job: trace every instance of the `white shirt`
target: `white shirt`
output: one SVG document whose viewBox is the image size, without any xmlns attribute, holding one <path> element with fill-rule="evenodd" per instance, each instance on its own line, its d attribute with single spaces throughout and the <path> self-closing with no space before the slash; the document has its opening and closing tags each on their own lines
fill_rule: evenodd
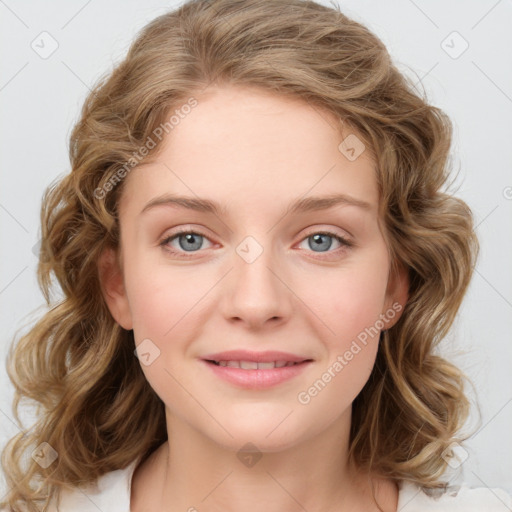
<svg viewBox="0 0 512 512">
<path fill-rule="evenodd" d="M 402 481 L 399 485 L 399 492 L 397 512 L 510 512 L 512 508 L 512 496 L 502 489 L 480 487 L 476 488 L 471 488 L 466 485 L 451 487 L 437 498 L 426 494 L 421 488 L 410 482 Z M 131 481 L 136 465 L 136 461 L 125 469 L 109 472 L 98 479 L 97 486 L 91 485 L 85 487 L 62 491 L 60 505 L 58 509 L 54 506 L 49 508 L 48 512 L 111 512 L 130 512 Z"/>
</svg>

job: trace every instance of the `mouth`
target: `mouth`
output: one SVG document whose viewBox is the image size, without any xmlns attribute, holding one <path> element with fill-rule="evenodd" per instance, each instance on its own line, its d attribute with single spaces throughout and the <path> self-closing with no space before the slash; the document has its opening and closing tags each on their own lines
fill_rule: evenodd
<svg viewBox="0 0 512 512">
<path fill-rule="evenodd" d="M 307 362 L 311 362 L 313 359 L 308 359 L 298 362 L 282 360 L 262 362 L 242 360 L 210 360 L 206 359 L 206 362 L 217 366 L 235 368 L 239 368 L 245 370 L 271 370 L 276 368 L 280 368 L 300 365 Z"/>
<path fill-rule="evenodd" d="M 291 354 L 277 353 L 242 354 L 232 352 L 233 355 L 226 353 L 206 357 L 202 359 L 202 363 L 211 371 L 212 375 L 231 385 L 247 390 L 262 390 L 271 388 L 292 380 L 302 374 L 314 360 L 306 359 Z M 238 359 L 243 354 L 246 358 Z"/>
</svg>

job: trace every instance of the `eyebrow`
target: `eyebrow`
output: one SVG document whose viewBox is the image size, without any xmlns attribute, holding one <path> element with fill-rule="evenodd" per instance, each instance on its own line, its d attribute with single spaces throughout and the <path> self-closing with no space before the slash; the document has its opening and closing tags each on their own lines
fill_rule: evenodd
<svg viewBox="0 0 512 512">
<path fill-rule="evenodd" d="M 370 212 L 372 204 L 345 194 L 331 194 L 331 195 L 301 198 L 291 203 L 288 207 L 287 213 L 301 213 L 328 209 L 340 205 L 346 205 L 355 206 Z M 140 214 L 159 206 L 176 206 L 200 212 L 213 214 L 219 216 L 227 213 L 226 208 L 220 206 L 217 202 L 207 199 L 190 197 L 171 194 L 165 194 L 151 200 L 145 205 Z"/>
</svg>

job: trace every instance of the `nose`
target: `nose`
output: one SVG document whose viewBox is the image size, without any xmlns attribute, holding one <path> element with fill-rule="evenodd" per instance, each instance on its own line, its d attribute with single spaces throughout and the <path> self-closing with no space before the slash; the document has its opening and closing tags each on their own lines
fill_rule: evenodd
<svg viewBox="0 0 512 512">
<path fill-rule="evenodd" d="M 255 259 L 245 257 L 242 249 L 233 255 L 233 269 L 229 274 L 225 289 L 222 294 L 221 303 L 224 316 L 228 321 L 243 323 L 253 329 L 261 328 L 268 324 L 276 325 L 286 322 L 292 310 L 291 300 L 293 294 L 288 286 L 286 277 L 278 264 L 277 258 L 273 257 L 272 250 L 261 247 L 262 251 Z M 253 244 L 250 251 L 256 250 Z"/>
</svg>

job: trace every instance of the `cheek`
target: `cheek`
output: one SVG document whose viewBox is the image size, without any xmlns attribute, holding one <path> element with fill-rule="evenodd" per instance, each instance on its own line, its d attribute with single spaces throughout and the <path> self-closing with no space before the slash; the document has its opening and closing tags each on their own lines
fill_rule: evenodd
<svg viewBox="0 0 512 512">
<path fill-rule="evenodd" d="M 329 272 L 318 273 L 315 277 L 303 282 L 301 296 L 307 298 L 307 304 L 328 329 L 324 332 L 331 334 L 327 337 L 335 345 L 357 336 L 362 330 L 375 324 L 383 310 L 386 295 L 387 279 L 387 270 L 386 257 L 377 258 L 373 257 Z"/>
<path fill-rule="evenodd" d="M 373 369 L 377 352 L 380 332 L 380 320 L 385 297 L 387 282 L 386 266 L 377 264 L 373 259 L 374 264 L 344 269 L 336 273 L 321 278 L 309 292 L 315 303 L 315 312 L 321 320 L 322 326 L 318 327 L 319 338 L 323 341 L 325 357 L 312 378 L 297 398 L 300 404 L 308 405 L 307 410 L 324 416 L 323 421 L 327 424 L 336 419 L 342 411 L 346 410 L 364 387 Z"/>
<path fill-rule="evenodd" d="M 139 278 L 132 284 L 130 292 L 130 306 L 132 314 L 134 335 L 137 342 L 144 338 L 163 339 L 165 333 L 171 329 L 175 322 L 174 317 L 174 313 L 179 312 L 180 306 L 179 301 L 164 287 L 162 281 L 158 282 L 151 279 L 151 276 L 146 275 Z"/>
<path fill-rule="evenodd" d="M 185 267 L 171 269 L 164 264 L 146 258 L 142 255 L 138 255 L 127 262 L 125 271 L 127 291 L 132 315 L 135 339 L 138 343 L 145 338 L 154 338 L 159 345 L 172 336 L 176 338 L 176 334 L 183 325 L 187 323 L 187 316 L 199 302 L 204 294 L 207 282 L 200 278 Z"/>
<path fill-rule="evenodd" d="M 181 374 L 180 364 L 176 365 L 176 361 L 181 359 L 190 337 L 194 337 L 194 327 L 190 322 L 197 311 L 197 304 L 205 293 L 196 277 L 185 270 L 171 269 L 142 260 L 137 261 L 133 259 L 131 268 L 127 264 L 126 273 L 128 277 L 126 282 L 133 322 L 133 330 L 136 345 L 144 348 L 140 353 L 141 368 L 148 382 L 160 398 L 167 404 L 171 404 L 174 412 L 188 409 L 190 398 L 183 389 L 193 389 L 193 376 L 190 370 L 186 376 Z M 143 353 L 149 353 L 148 364 L 144 364 Z"/>
</svg>

